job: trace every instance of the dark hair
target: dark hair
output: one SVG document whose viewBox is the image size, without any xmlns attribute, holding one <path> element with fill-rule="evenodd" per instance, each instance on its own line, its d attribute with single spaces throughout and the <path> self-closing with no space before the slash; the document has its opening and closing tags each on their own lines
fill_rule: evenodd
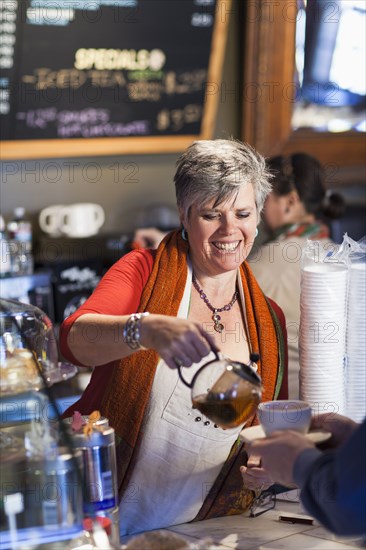
<svg viewBox="0 0 366 550">
<path fill-rule="evenodd" d="M 295 153 L 287 157 L 279 156 L 270 158 L 267 162 L 269 170 L 273 174 L 272 187 L 273 193 L 280 196 L 289 194 L 291 191 L 296 190 L 308 213 L 322 215 L 330 219 L 336 219 L 343 215 L 345 208 L 345 203 L 344 199 L 341 195 L 330 190 L 325 190 L 325 170 L 317 159 L 305 153 Z"/>
</svg>

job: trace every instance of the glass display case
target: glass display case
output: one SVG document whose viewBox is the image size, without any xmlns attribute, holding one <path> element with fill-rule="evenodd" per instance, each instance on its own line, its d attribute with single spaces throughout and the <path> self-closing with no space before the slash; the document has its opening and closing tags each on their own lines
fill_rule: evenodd
<svg viewBox="0 0 366 550">
<path fill-rule="evenodd" d="M 2 548 L 31 548 L 48 547 L 57 542 L 65 544 L 82 533 L 82 489 L 80 465 L 81 461 L 80 452 L 74 450 L 62 428 L 51 386 L 75 375 L 78 370 L 75 366 L 59 362 L 57 345 L 52 324 L 48 316 L 37 307 L 11 300 L 0 299 L 0 443 L 1 461 L 0 512 L 0 535 Z M 50 414 L 50 409 L 55 409 L 55 414 Z"/>
</svg>

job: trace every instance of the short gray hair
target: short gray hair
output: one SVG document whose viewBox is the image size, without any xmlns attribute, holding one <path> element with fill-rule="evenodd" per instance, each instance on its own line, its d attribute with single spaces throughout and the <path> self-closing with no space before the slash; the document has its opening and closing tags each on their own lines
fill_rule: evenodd
<svg viewBox="0 0 366 550">
<path fill-rule="evenodd" d="M 247 144 L 233 139 L 219 139 L 215 140 L 202 140 L 193 142 L 177 160 L 177 167 L 174 179 L 176 191 L 177 206 L 187 217 L 193 204 L 206 204 L 214 199 L 214 206 L 221 204 L 236 194 L 241 187 L 251 183 L 254 190 L 256 206 L 259 214 L 263 208 L 264 202 L 271 189 L 270 180 L 272 176 L 267 169 L 264 157 Z"/>
</svg>

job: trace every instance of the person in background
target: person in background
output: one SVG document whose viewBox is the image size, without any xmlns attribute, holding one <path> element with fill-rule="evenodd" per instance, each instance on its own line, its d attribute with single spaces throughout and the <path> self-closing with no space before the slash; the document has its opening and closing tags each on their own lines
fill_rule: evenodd
<svg viewBox="0 0 366 550">
<path fill-rule="evenodd" d="M 132 246 L 135 249 L 143 248 L 150 249 L 156 249 L 159 245 L 168 232 L 159 229 L 154 227 L 150 227 L 146 228 L 140 228 L 135 230 Z"/>
<path fill-rule="evenodd" d="M 69 417 L 75 410 L 87 415 L 97 408 L 109 420 L 116 433 L 121 535 L 217 516 L 240 513 L 250 505 L 254 495 L 242 483 L 240 466 L 246 462 L 247 454 L 243 445 L 238 445 L 238 435 L 243 426 L 223 430 L 192 408 L 190 391 L 180 382 L 176 366 L 190 367 L 192 375 L 219 350 L 232 359 L 248 364 L 251 353 L 259 352 L 258 372 L 262 379 L 263 400 L 287 399 L 287 350 L 285 320 L 279 307 L 264 296 L 245 260 L 253 244 L 262 207 L 271 187 L 264 159 L 248 145 L 232 140 L 195 141 L 178 160 L 175 181 L 177 204 L 183 229 L 169 233 L 155 251 L 145 249 L 135 250 L 124 256 L 108 271 L 92 295 L 61 327 L 60 345 L 63 355 L 74 364 L 94 367 L 91 381 L 80 400 L 64 413 Z M 259 339 L 264 331 L 267 338 Z"/>
<path fill-rule="evenodd" d="M 334 243 L 330 240 L 329 228 L 321 219 L 332 220 L 342 216 L 345 206 L 344 198 L 337 193 L 325 190 L 325 171 L 317 159 L 305 153 L 296 153 L 287 157 L 279 156 L 268 159 L 267 166 L 273 176 L 272 183 L 272 192 L 267 196 L 262 215 L 264 223 L 272 233 L 272 239 L 261 246 L 254 246 L 248 259 L 252 270 L 265 294 L 277 302 L 284 311 L 288 334 L 289 358 L 289 398 L 299 398 L 299 352 L 298 347 L 300 316 L 300 296 L 301 262 L 302 251 L 308 240 L 317 240 L 324 251 L 334 251 Z"/>
<path fill-rule="evenodd" d="M 321 452 L 307 437 L 295 431 L 278 431 L 263 439 L 254 441 L 248 448 L 248 452 L 253 453 L 260 458 L 261 467 L 258 471 L 261 477 L 265 468 L 268 476 L 285 486 L 295 483 L 301 489 L 300 498 L 306 510 L 328 529 L 339 535 L 366 535 L 366 419 L 359 425 L 347 417 L 335 414 L 323 414 L 313 419 L 311 429 L 323 429 L 333 433 L 329 444 L 336 449 Z M 251 474 L 255 476 L 255 468 Z"/>
<path fill-rule="evenodd" d="M 180 223 L 178 210 L 175 204 L 161 203 L 151 203 L 136 209 L 134 217 L 136 227 L 132 249 L 145 248 L 157 248 L 164 237 L 167 233 L 179 227 Z"/>
</svg>

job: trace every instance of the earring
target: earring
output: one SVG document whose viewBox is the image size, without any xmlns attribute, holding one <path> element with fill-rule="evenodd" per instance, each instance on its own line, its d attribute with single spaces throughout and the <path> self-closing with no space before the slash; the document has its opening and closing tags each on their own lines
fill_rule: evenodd
<svg viewBox="0 0 366 550">
<path fill-rule="evenodd" d="M 188 234 L 184 226 L 182 226 L 182 229 L 181 234 L 182 238 L 184 241 L 188 241 Z"/>
<path fill-rule="evenodd" d="M 257 237 L 259 233 L 258 227 L 257 229 L 256 227 L 255 237 Z"/>
</svg>

